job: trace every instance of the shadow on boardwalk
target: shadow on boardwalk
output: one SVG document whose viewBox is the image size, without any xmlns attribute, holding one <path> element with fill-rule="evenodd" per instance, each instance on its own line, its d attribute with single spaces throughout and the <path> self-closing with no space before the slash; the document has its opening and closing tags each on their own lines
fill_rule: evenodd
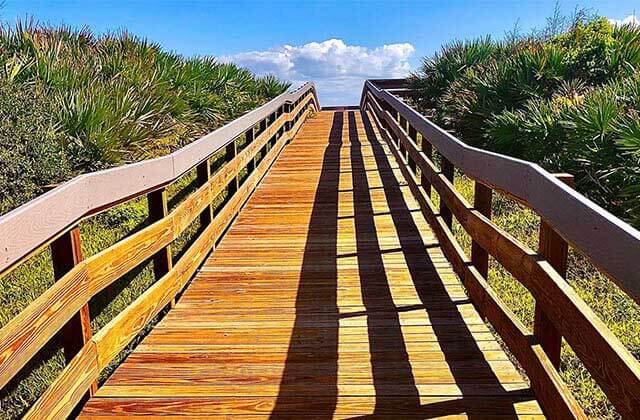
<svg viewBox="0 0 640 420">
<path fill-rule="evenodd" d="M 323 155 L 322 169 L 311 215 L 296 301 L 296 316 L 278 396 L 271 418 L 290 417 L 292 413 L 310 413 L 313 418 L 333 418 L 338 402 L 338 363 L 340 318 L 366 317 L 369 358 L 375 396 L 374 413 L 363 417 L 426 418 L 461 414 L 471 418 L 487 418 L 492 413 L 500 412 L 502 418 L 516 417 L 514 403 L 533 399 L 528 393 L 510 392 L 504 389 L 460 313 L 457 305 L 468 304 L 468 300 L 453 300 L 438 274 L 404 198 L 386 153 L 366 115 L 362 115 L 365 137 L 357 129 L 357 111 L 334 113 L 329 143 Z M 421 402 L 419 388 L 426 383 L 420 379 L 429 375 L 429 367 L 424 365 L 412 366 L 400 313 L 419 310 L 432 322 L 423 328 L 425 336 L 431 333 L 461 394 L 428 404 Z M 338 221 L 340 172 L 347 173 L 351 170 L 357 271 L 364 311 L 338 311 Z M 367 167 L 371 168 L 374 162 L 383 185 L 377 193 L 384 194 L 400 247 L 395 251 L 405 262 L 421 304 L 403 307 L 395 304 L 383 256 L 388 250 L 381 249 L 381 238 L 376 226 L 376 217 Z M 348 127 L 350 168 L 340 167 L 340 150 L 343 145 L 343 127 Z M 309 322 L 314 318 L 324 324 L 310 333 Z"/>
<path fill-rule="evenodd" d="M 284 370 L 277 399 L 271 417 L 276 418 L 291 414 L 292 407 L 308 407 L 314 414 L 314 418 L 332 418 L 336 406 L 338 395 L 337 377 L 338 373 L 338 346 L 337 265 L 338 201 L 340 173 L 340 154 L 344 117 L 342 112 L 335 112 L 331 128 L 329 142 L 324 153 L 318 188 L 314 200 L 303 258 L 296 302 L 296 315 Z M 329 321 L 327 326 L 319 330 L 319 334 L 306 335 L 309 331 L 308 320 L 315 315 Z M 306 372 L 302 369 L 310 364 L 300 364 L 301 361 L 315 361 L 312 371 Z"/>
</svg>

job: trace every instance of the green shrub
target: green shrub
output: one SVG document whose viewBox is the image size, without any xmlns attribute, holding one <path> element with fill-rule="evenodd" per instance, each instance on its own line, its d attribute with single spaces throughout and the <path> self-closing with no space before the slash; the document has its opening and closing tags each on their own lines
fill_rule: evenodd
<svg viewBox="0 0 640 420">
<path fill-rule="evenodd" d="M 48 102 L 35 87 L 0 82 L 0 168 L 0 215 L 29 200 L 41 193 L 46 185 L 56 183 L 67 178 L 71 173 L 69 162 L 61 146 L 60 135 L 53 120 L 48 114 Z"/>
<path fill-rule="evenodd" d="M 0 26 L 0 186 L 0 215 L 5 213 L 42 193 L 46 185 L 66 181 L 76 174 L 166 154 L 209 132 L 285 91 L 290 85 L 271 76 L 257 77 L 247 70 L 233 64 L 219 63 L 212 57 L 185 58 L 162 50 L 160 46 L 123 32 L 96 36 L 87 29 L 43 26 L 33 21 L 19 21 L 14 25 Z M 0 418 L 17 418 L 24 414 L 64 367 L 64 358 L 57 339 L 53 339 L 0 393 Z M 7 323 L 54 283 L 50 251 L 45 248 L 2 278 L 0 285 L 0 327 Z M 104 249 L 148 224 L 146 199 L 142 197 L 122 204 L 80 223 L 83 254 L 87 257 Z M 89 304 L 94 332 L 108 323 L 154 282 L 151 263 L 146 261 L 93 298 Z M 200 226 L 196 220 L 174 243 L 174 256 L 179 255 L 193 239 Z M 196 175 L 189 174 L 171 186 L 173 207 L 186 196 L 182 191 Z M 106 377 L 138 341 L 139 337 L 102 372 L 101 380 Z"/>
<path fill-rule="evenodd" d="M 495 42 L 487 38 L 445 46 L 442 51 L 424 63 L 411 79 L 416 91 L 415 103 L 423 112 L 470 144 L 536 162 L 552 172 L 572 172 L 580 191 L 610 211 L 640 227 L 640 121 L 640 79 L 637 75 L 640 68 L 640 28 L 628 26 L 614 28 L 605 18 L 585 18 L 581 15 L 565 33 Z"/>
<path fill-rule="evenodd" d="M 20 85 L 36 85 L 48 99 L 53 120 L 59 129 L 64 149 L 76 170 L 88 171 L 165 154 L 181 146 L 283 92 L 290 86 L 272 76 L 258 78 L 246 69 L 227 63 L 219 63 L 212 57 L 187 58 L 165 51 L 158 45 L 124 32 L 96 36 L 87 29 L 76 30 L 66 27 L 53 27 L 41 25 L 33 21 L 19 21 L 14 25 L 0 26 L 0 63 L 6 70 L 5 78 Z"/>
</svg>

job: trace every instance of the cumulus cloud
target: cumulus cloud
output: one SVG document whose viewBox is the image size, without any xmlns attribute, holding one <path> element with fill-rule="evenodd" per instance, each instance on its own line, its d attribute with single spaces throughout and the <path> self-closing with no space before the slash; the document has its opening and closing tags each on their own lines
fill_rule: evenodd
<svg viewBox="0 0 640 420">
<path fill-rule="evenodd" d="M 294 84 L 309 80 L 316 82 L 319 92 L 321 102 L 325 105 L 354 104 L 358 102 L 363 82 L 366 78 L 386 78 L 405 77 L 411 69 L 409 60 L 415 51 L 413 45 L 406 43 L 391 44 L 373 48 L 347 44 L 341 39 L 331 39 L 321 42 L 313 42 L 298 46 L 286 45 L 275 47 L 265 51 L 253 51 L 222 57 L 223 61 L 234 62 L 249 68 L 257 74 L 274 74 L 280 78 L 290 80 Z"/>
<path fill-rule="evenodd" d="M 612 25 L 617 26 L 629 25 L 633 26 L 640 27 L 640 20 L 637 18 L 635 14 L 632 14 L 623 19 L 617 20 L 619 19 L 609 19 L 609 21 Z"/>
</svg>

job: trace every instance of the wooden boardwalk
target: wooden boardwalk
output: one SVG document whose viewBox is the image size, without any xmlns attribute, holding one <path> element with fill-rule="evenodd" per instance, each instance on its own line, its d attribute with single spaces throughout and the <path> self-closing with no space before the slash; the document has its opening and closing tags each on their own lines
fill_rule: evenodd
<svg viewBox="0 0 640 420">
<path fill-rule="evenodd" d="M 485 418 L 542 416 L 525 379 L 515 368 L 468 299 L 411 194 L 387 146 L 378 139 L 376 129 L 357 111 L 321 112 L 307 122 L 291 144 L 287 146 L 216 249 L 175 306 L 153 330 L 84 407 L 81 417 L 92 418 L 134 415 L 217 416 L 271 416 L 275 418 L 350 418 L 373 415 L 382 418 L 428 418 L 442 416 Z"/>
</svg>

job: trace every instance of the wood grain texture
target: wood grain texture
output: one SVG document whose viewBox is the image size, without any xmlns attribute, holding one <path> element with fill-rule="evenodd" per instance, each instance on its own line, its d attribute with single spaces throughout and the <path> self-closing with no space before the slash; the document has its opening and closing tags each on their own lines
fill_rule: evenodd
<svg viewBox="0 0 640 420">
<path fill-rule="evenodd" d="M 187 146 L 169 155 L 141 162 L 79 176 L 20 207 L 0 217 L 0 273 L 5 274 L 35 250 L 44 245 L 86 216 L 105 209 L 171 183 L 202 161 L 223 148 L 230 142 L 286 103 L 297 103 L 302 98 L 312 99 L 318 109 L 319 105 L 314 83 L 305 83 L 296 90 L 283 93 L 266 104 L 195 141 Z"/>
<path fill-rule="evenodd" d="M 86 405 L 81 416 L 88 419 L 111 415 L 213 416 L 340 417 L 367 415 L 405 417 L 467 416 L 475 419 L 543 415 L 530 389 L 473 307 L 438 244 L 391 155 L 359 111 L 320 113 L 303 124 L 300 118 L 268 152 L 276 155 L 292 133 L 299 132 L 278 158 L 177 303 Z M 218 216 L 231 221 L 238 202 L 230 202 Z M 245 186 L 254 187 L 249 177 L 234 196 L 242 197 Z M 262 161 L 253 174 L 259 175 L 271 158 Z M 186 261 L 198 260 L 199 256 L 187 256 Z"/>
<path fill-rule="evenodd" d="M 85 305 L 90 296 L 86 265 L 85 262 L 81 262 L 29 305 L 26 309 L 6 324 L 0 331 L 0 388 L 5 386 L 10 379 Z"/>
<path fill-rule="evenodd" d="M 56 419 L 67 418 L 72 411 L 83 397 L 86 392 L 97 379 L 99 374 L 96 357 L 97 357 L 95 344 L 91 341 L 82 348 L 78 354 L 65 368 L 61 374 L 50 386 L 29 410 L 24 418 L 36 420 L 47 419 Z"/>
<path fill-rule="evenodd" d="M 247 148 L 231 162 L 231 170 L 222 171 L 213 177 L 185 200 L 166 217 L 154 223 L 84 261 L 62 276 L 52 288 L 48 290 L 0 330 L 0 387 L 5 385 L 34 354 L 44 346 L 53 335 L 85 306 L 89 298 L 96 294 L 147 259 L 159 254 L 208 206 L 211 201 L 225 186 L 224 181 L 231 179 L 238 174 L 241 169 L 240 164 L 246 164 L 259 145 L 266 143 L 269 134 L 276 131 L 276 127 L 269 127 L 256 141 L 252 148 Z M 312 102 L 309 97 L 295 107 L 298 127 L 304 119 L 299 112 L 310 112 Z M 286 119 L 284 114 L 277 123 L 282 125 Z M 234 213 L 222 212 L 227 215 L 226 223 Z M 251 178 L 259 181 L 260 176 Z M 217 231 L 222 231 L 219 225 Z"/>
<path fill-rule="evenodd" d="M 371 95 L 373 106 L 380 117 L 386 119 L 390 128 L 405 146 L 410 154 L 416 159 L 418 165 L 463 227 L 472 238 L 501 264 L 532 293 L 537 303 L 580 358 L 619 411 L 630 416 L 640 411 L 640 364 L 618 339 L 555 270 L 548 261 L 542 259 L 534 252 L 525 247 L 508 234 L 496 226 L 480 212 L 471 206 L 444 175 L 438 172 L 434 164 L 422 155 L 415 144 L 397 124 L 393 124 L 393 117 L 376 104 Z"/>
<path fill-rule="evenodd" d="M 163 308 L 167 305 L 192 277 L 194 273 L 238 212 L 243 204 L 258 184 L 284 144 L 284 139 L 280 139 L 279 147 L 271 150 L 269 155 L 260 164 L 226 204 L 224 208 L 218 213 L 175 265 L 172 269 L 97 333 L 94 339 L 97 349 L 99 370 L 104 369 L 111 361 L 148 323 Z"/>
<path fill-rule="evenodd" d="M 566 277 L 568 258 L 568 245 L 566 241 L 554 231 L 552 227 L 543 220 L 540 220 L 538 252 L 547 260 L 560 276 Z M 534 333 L 541 346 L 547 354 L 552 364 L 559 370 L 560 362 L 562 337 L 551 321 L 538 304 L 536 304 L 534 319 Z M 570 186 L 573 187 L 573 176 L 566 174 L 560 174 L 555 176 Z"/>
<path fill-rule="evenodd" d="M 405 117 L 409 123 L 457 168 L 473 179 L 482 181 L 493 188 L 527 203 L 561 235 L 571 245 L 585 255 L 601 270 L 605 273 L 634 300 L 640 304 L 640 271 L 635 268 L 640 257 L 640 232 L 559 181 L 554 176 L 533 163 L 482 150 L 467 145 L 427 119 L 400 99 L 385 90 L 387 85 L 403 82 L 399 80 L 370 80 L 365 82 L 361 102 L 364 107 L 369 94 L 387 103 Z"/>
<path fill-rule="evenodd" d="M 166 250 L 188 224 L 209 205 L 215 191 L 222 188 L 217 177 L 213 177 L 169 214 L 167 214 L 165 193 L 161 192 L 150 197 L 152 217 L 164 217 L 149 226 L 82 262 L 75 255 L 71 255 L 72 262 L 78 264 L 65 274 L 60 272 L 61 277 L 54 285 L 0 330 L 0 386 L 4 386 L 58 330 L 83 308 L 91 297 L 146 259 Z M 78 373 L 79 363 L 86 359 L 88 350 L 95 354 L 96 368 L 99 373 L 121 349 L 167 304 L 192 276 L 196 269 L 235 216 L 250 193 L 254 190 L 285 143 L 296 131 L 286 133 L 241 187 L 175 266 L 159 267 L 159 273 L 165 271 L 159 281 L 83 346 L 78 346 L 79 354 L 69 358 L 73 374 L 64 373 L 60 380 L 74 391 L 65 397 L 65 406 L 78 403 L 93 381 L 85 383 L 85 376 Z M 298 128 L 315 107 L 310 97 L 302 101 L 296 101 L 295 114 L 287 116 L 283 114 L 278 124 L 282 125 L 287 120 L 295 121 L 294 128 Z M 256 150 L 247 148 L 232 162 L 233 176 L 237 176 L 241 168 L 236 160 L 247 161 Z M 62 392 L 56 381 L 40 399 L 55 400 Z M 271 126 L 259 140 L 264 143 L 268 133 L 277 129 Z M 161 255 L 163 264 L 168 255 Z"/>
<path fill-rule="evenodd" d="M 481 273 L 470 262 L 455 238 L 444 218 L 439 214 L 425 191 L 420 189 L 417 178 L 406 168 L 408 164 L 397 149 L 391 148 L 400 163 L 403 173 L 422 209 L 423 213 L 434 229 L 446 255 L 453 263 L 454 271 L 460 275 L 473 302 L 480 312 L 492 325 L 528 374 L 534 391 L 545 413 L 551 417 L 566 418 L 587 418 L 547 356 L 539 345 L 532 346 L 529 340 L 530 334 L 506 305 L 491 288 Z M 383 130 L 383 137 L 391 144 L 391 137 Z M 373 119 L 377 121 L 377 116 L 373 115 Z"/>
</svg>

